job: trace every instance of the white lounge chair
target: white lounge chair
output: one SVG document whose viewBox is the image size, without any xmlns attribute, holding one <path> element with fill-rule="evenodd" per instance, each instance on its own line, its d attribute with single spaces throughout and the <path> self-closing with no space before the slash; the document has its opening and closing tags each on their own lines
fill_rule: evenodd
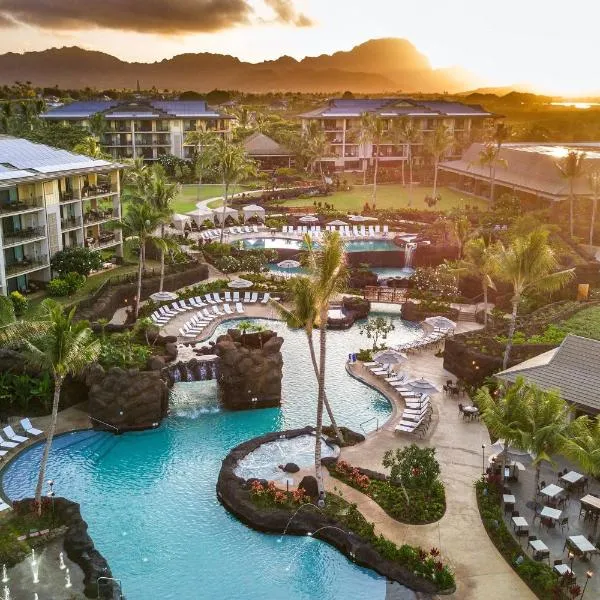
<svg viewBox="0 0 600 600">
<path fill-rule="evenodd" d="M 169 318 L 176 316 L 178 314 L 177 312 L 170 309 L 170 308 L 166 306 L 163 306 L 158 309 L 161 314 L 168 317 Z"/>
<path fill-rule="evenodd" d="M 209 312 L 206 308 L 202 310 L 202 314 L 198 313 L 201 317 L 209 320 L 213 320 L 217 317 L 215 316 L 217 315 L 209 313 Z"/>
<path fill-rule="evenodd" d="M 266 304 L 269 302 L 270 298 L 270 294 L 271 293 L 268 292 L 264 293 L 263 298 L 261 301 L 262 304 Z"/>
<path fill-rule="evenodd" d="M 255 233 L 259 233 L 259 230 L 257 225 L 252 225 L 252 231 Z"/>
<path fill-rule="evenodd" d="M 205 296 L 206 301 L 211 305 L 212 305 L 216 304 L 215 300 L 212 297 L 210 293 L 205 294 Z"/>
<path fill-rule="evenodd" d="M 0 435 L 0 447 L 8 448 L 10 449 L 14 448 L 18 446 L 18 443 L 4 440 Z"/>
<path fill-rule="evenodd" d="M 30 438 L 18 435 L 14 431 L 12 427 L 9 425 L 3 428 L 3 430 L 5 435 L 9 440 L 13 442 L 22 443 L 28 441 Z"/>
<path fill-rule="evenodd" d="M 214 291 L 212 295 L 215 302 L 220 304 L 223 303 L 224 300 L 221 298 L 219 293 Z"/>
<path fill-rule="evenodd" d="M 226 304 L 223 304 L 223 309 L 225 313 L 229 315 L 234 314 L 234 312 L 230 307 L 228 303 L 224 303 Z"/>
<path fill-rule="evenodd" d="M 258 300 L 258 293 L 254 292 L 253 292 L 251 296 L 250 303 L 256 303 Z"/>
<path fill-rule="evenodd" d="M 179 306 L 178 302 L 173 302 L 169 308 L 170 308 L 170 310 L 181 313 L 186 311 L 186 309 Z"/>
<path fill-rule="evenodd" d="M 241 302 L 237 302 L 236 305 L 236 309 L 237 313 L 243 314 L 245 312 L 244 309 L 244 308 Z"/>
<path fill-rule="evenodd" d="M 244 295 L 244 297 L 242 301 L 246 303 L 248 303 L 252 300 L 250 300 L 251 296 L 250 292 L 245 292 Z"/>
<path fill-rule="evenodd" d="M 227 291 L 225 293 L 224 291 L 225 301 L 229 302 L 233 301 L 232 300 L 231 292 Z"/>
<path fill-rule="evenodd" d="M 241 300 L 240 296 L 240 292 L 236 291 L 237 292 L 233 292 L 232 296 L 233 298 L 233 302 L 240 302 Z"/>
<path fill-rule="evenodd" d="M 215 306 L 212 307 L 213 313 L 218 316 L 223 316 L 226 314 L 220 310 L 219 311 L 219 307 L 215 305 Z"/>
<path fill-rule="evenodd" d="M 188 310 L 192 310 L 194 307 L 187 304 L 186 304 L 185 300 L 180 300 L 178 304 L 180 308 L 181 308 L 186 311 Z"/>
<path fill-rule="evenodd" d="M 25 431 L 30 435 L 42 435 L 42 433 L 44 433 L 41 429 L 37 429 L 32 425 L 30 420 L 28 419 L 21 419 L 21 426 L 23 429 L 23 431 Z"/>
<path fill-rule="evenodd" d="M 195 338 L 198 336 L 194 333 L 191 333 L 186 331 L 182 328 L 180 328 L 179 331 L 180 336 L 185 337 L 191 338 Z"/>
</svg>

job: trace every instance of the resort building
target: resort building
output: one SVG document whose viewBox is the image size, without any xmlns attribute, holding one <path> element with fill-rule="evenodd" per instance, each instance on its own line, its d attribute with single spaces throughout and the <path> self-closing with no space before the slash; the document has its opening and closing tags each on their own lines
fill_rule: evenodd
<svg viewBox="0 0 600 600">
<path fill-rule="evenodd" d="M 497 198 L 504 193 L 517 193 L 523 201 L 535 203 L 539 201 L 561 201 L 569 198 L 570 192 L 570 182 L 561 175 L 557 167 L 570 151 L 585 152 L 588 171 L 600 169 L 600 143 L 545 144 L 535 143 L 510 143 L 502 145 L 495 165 L 492 166 L 494 173 L 494 196 Z M 490 165 L 480 163 L 479 156 L 484 147 L 482 143 L 473 143 L 461 159 L 442 162 L 440 166 L 440 180 L 449 187 L 477 196 L 490 197 Z M 574 194 L 578 197 L 591 197 L 592 193 L 587 176 L 583 176 L 574 181 Z"/>
<path fill-rule="evenodd" d="M 293 162 L 293 154 L 290 150 L 269 137 L 259 132 L 255 132 L 248 137 L 243 141 L 244 148 L 249 157 L 256 161 L 261 171 L 273 171 L 279 168 L 291 167 Z"/>
<path fill-rule="evenodd" d="M 53 109 L 41 116 L 44 120 L 88 127 L 95 115 L 102 115 L 107 123 L 101 140 L 102 146 L 115 159 L 142 157 L 145 161 L 152 161 L 168 154 L 187 159 L 193 156 L 194 147 L 185 143 L 187 133 L 204 128 L 225 137 L 231 137 L 233 116 L 213 110 L 203 101 L 169 101 L 140 100 L 132 102 L 106 101 L 88 101 L 76 102 Z"/>
<path fill-rule="evenodd" d="M 558 390 L 564 400 L 575 406 L 577 412 L 596 415 L 600 413 L 600 341 L 573 335 L 568 335 L 558 347 L 525 361 L 497 374 L 497 378 L 505 382 L 514 383 L 518 377 L 523 377 L 527 383 L 534 384 L 545 391 Z"/>
<path fill-rule="evenodd" d="M 107 224 L 121 218 L 119 165 L 103 160 L 98 160 L 10 136 L 0 136 L 0 246 L 0 293 L 6 296 L 9 292 L 32 290 L 51 279 L 50 260 L 55 253 L 67 247 L 82 246 L 100 250 L 107 249 L 119 256 L 122 252 L 121 232 L 107 229 Z"/>
<path fill-rule="evenodd" d="M 331 170 L 345 171 L 364 170 L 373 164 L 373 158 L 378 155 L 381 166 L 399 167 L 409 159 L 408 145 L 393 133 L 403 118 L 412 121 L 420 134 L 412 146 L 413 166 L 418 167 L 427 163 L 425 149 L 427 141 L 439 124 L 445 125 L 454 137 L 455 143 L 448 153 L 448 157 L 460 157 L 463 151 L 473 140 L 481 139 L 484 128 L 488 127 L 496 116 L 477 105 L 471 105 L 455 102 L 418 100 L 406 98 L 383 99 L 333 99 L 325 106 L 300 115 L 303 130 L 307 131 L 315 123 L 324 133 L 329 143 L 327 155 L 323 159 L 323 166 Z M 374 114 L 383 120 L 387 134 L 385 141 L 377 146 L 371 143 L 359 143 L 361 118 L 364 113 Z"/>
</svg>

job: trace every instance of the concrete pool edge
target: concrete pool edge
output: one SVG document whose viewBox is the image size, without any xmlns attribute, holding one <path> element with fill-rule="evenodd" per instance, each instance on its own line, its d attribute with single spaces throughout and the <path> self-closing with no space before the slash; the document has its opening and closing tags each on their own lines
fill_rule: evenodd
<svg viewBox="0 0 600 600">
<path fill-rule="evenodd" d="M 314 511 L 306 511 L 302 512 L 283 509 L 261 510 L 250 498 L 250 493 L 245 480 L 235 475 L 235 469 L 239 461 L 265 443 L 275 441 L 282 436 L 290 438 L 314 432 L 314 428 L 308 426 L 304 428 L 266 433 L 244 442 L 232 449 L 223 460 L 216 486 L 217 498 L 224 508 L 241 522 L 252 529 L 265 533 L 282 535 L 285 530 L 287 535 L 306 536 L 320 529 L 318 539 L 334 547 L 351 561 L 415 591 L 430 594 L 450 594 L 455 590 L 440 590 L 433 582 L 416 575 L 405 566 L 383 558 L 370 543 L 351 531 L 342 531 L 333 518 Z"/>
</svg>

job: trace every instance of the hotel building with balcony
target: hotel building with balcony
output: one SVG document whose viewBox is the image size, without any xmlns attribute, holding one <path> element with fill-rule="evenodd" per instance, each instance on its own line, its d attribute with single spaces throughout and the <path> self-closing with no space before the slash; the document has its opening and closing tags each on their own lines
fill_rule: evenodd
<svg viewBox="0 0 600 600">
<path fill-rule="evenodd" d="M 484 129 L 489 126 L 497 116 L 487 111 L 480 106 L 440 100 L 433 101 L 404 98 L 383 98 L 379 99 L 332 99 L 327 105 L 300 115 L 303 130 L 307 132 L 314 122 L 324 133 L 329 144 L 328 153 L 322 158 L 323 166 L 332 171 L 355 171 L 364 170 L 373 165 L 374 157 L 378 154 L 380 167 L 400 167 L 408 161 L 408 145 L 392 136 L 393 129 L 403 118 L 412 121 L 419 132 L 419 140 L 412 145 L 413 165 L 417 168 L 426 164 L 428 159 L 425 150 L 428 139 L 440 123 L 447 127 L 455 139 L 455 145 L 448 151 L 447 158 L 460 158 L 463 150 L 474 140 L 481 139 Z M 372 143 L 359 143 L 361 118 L 364 113 L 371 113 L 382 119 L 387 133 L 383 142 L 377 147 Z"/>
<path fill-rule="evenodd" d="M 232 133 L 233 116 L 213 110 L 203 101 L 168 101 L 140 100 L 131 102 L 113 101 L 78 101 L 51 110 L 40 116 L 47 121 L 89 127 L 92 116 L 100 114 L 104 116 L 107 126 L 101 141 L 103 148 L 115 159 L 134 158 L 141 157 L 146 161 L 154 161 L 164 155 L 170 154 L 185 159 L 192 158 L 194 147 L 185 143 L 186 133 L 200 129 L 203 123 L 207 129 L 229 139 Z"/>
<path fill-rule="evenodd" d="M 6 295 L 13 291 L 28 290 L 40 286 L 51 279 L 50 259 L 60 250 L 77 245 L 99 250 L 109 250 L 118 256 L 122 254 L 121 232 L 110 230 L 107 225 L 121 217 L 119 165 L 105 160 L 98 160 L 14 137 L 0 135 L 0 293 Z"/>
</svg>

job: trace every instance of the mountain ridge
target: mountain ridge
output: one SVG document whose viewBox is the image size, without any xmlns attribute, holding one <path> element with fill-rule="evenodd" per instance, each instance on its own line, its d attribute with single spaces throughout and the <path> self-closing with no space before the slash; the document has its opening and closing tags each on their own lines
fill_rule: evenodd
<svg viewBox="0 0 600 600">
<path fill-rule="evenodd" d="M 284 55 L 276 59 L 255 63 L 245 62 L 234 56 L 207 52 L 182 54 L 151 63 L 127 62 L 105 52 L 83 49 L 75 46 L 0 55 L 0 84 L 12 84 L 15 80 L 28 81 L 42 87 L 80 88 L 89 87 L 100 89 L 117 88 L 133 89 L 139 79 L 141 87 L 207 92 L 214 88 L 235 89 L 246 92 L 288 91 L 307 92 L 335 92 L 350 90 L 356 93 L 413 92 L 455 92 L 478 87 L 481 82 L 472 74 L 457 68 L 433 69 L 427 57 L 418 51 L 410 41 L 398 38 L 383 38 L 364 42 L 351 49 L 297 60 Z"/>
</svg>

